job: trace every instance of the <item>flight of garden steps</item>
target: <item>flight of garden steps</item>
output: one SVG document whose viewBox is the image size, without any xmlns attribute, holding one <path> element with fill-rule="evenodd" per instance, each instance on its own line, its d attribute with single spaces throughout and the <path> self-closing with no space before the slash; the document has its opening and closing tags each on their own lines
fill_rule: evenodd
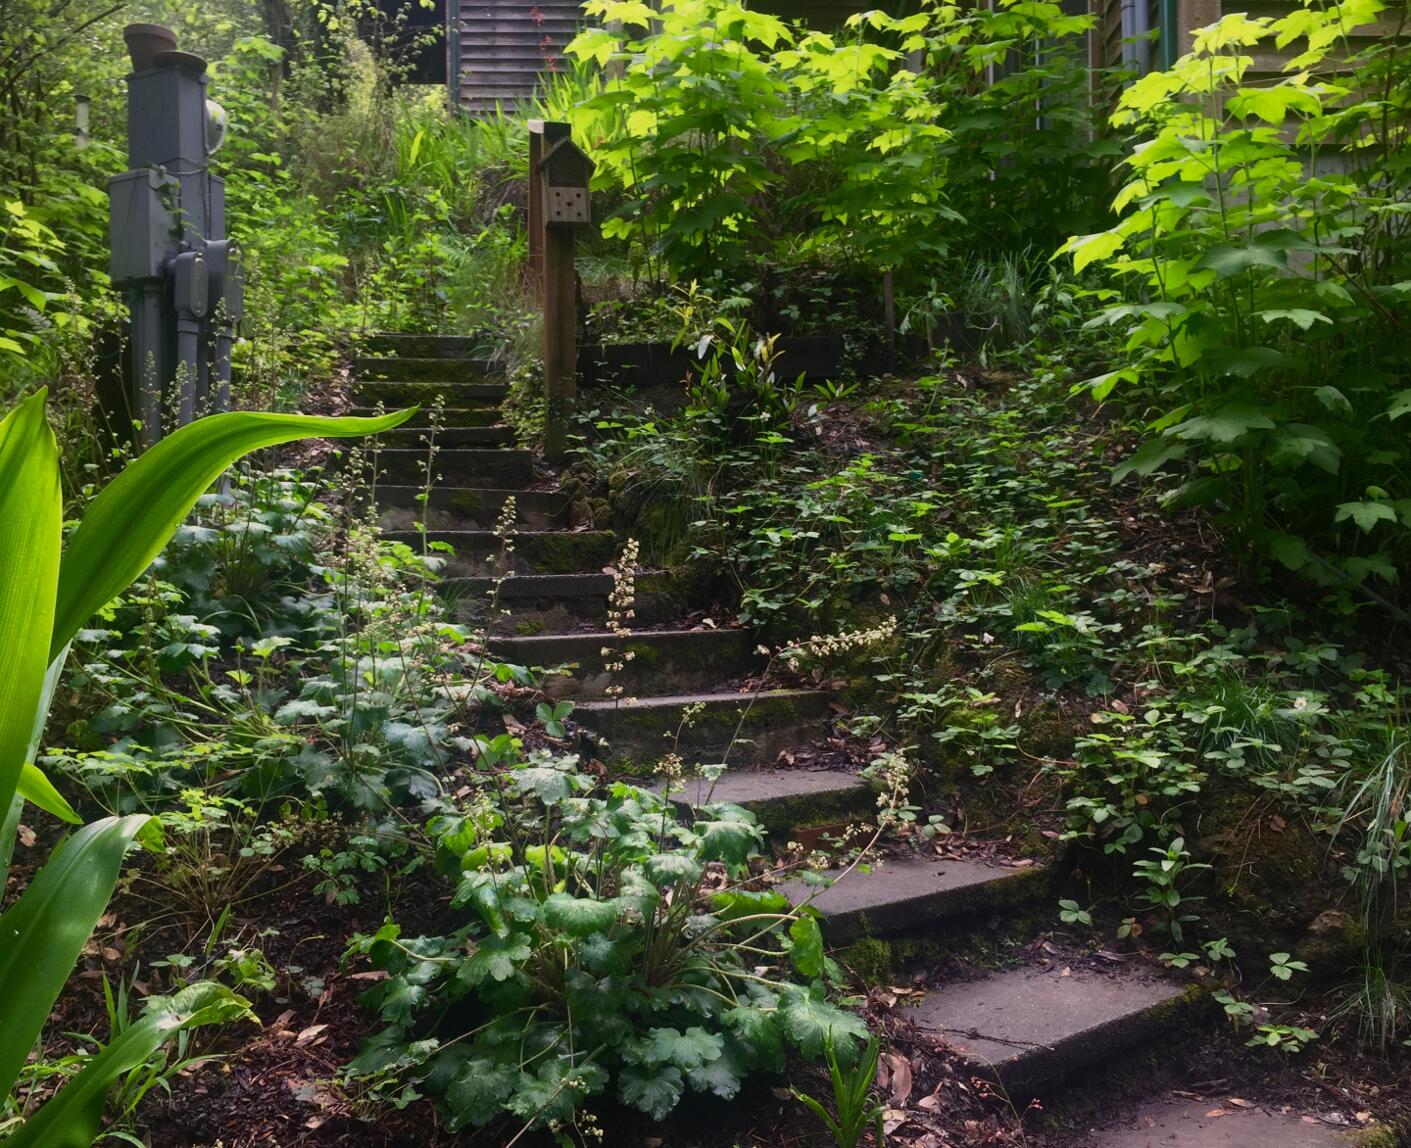
<svg viewBox="0 0 1411 1148">
<path fill-rule="evenodd" d="M 469 337 L 382 334 L 365 342 L 353 373 L 354 414 L 418 403 L 423 411 L 408 425 L 383 436 L 377 499 L 384 534 L 416 544 L 428 414 L 439 395 L 443 402 L 433 487 L 426 515 L 430 536 L 456 548 L 441 582 L 461 619 L 483 623 L 499 542 L 492 530 L 508 498 L 516 499 L 513 574 L 500 587 L 503 618 L 491 619 L 490 649 L 515 664 L 547 668 L 576 665 L 572 675 L 547 679 L 553 696 L 575 700 L 574 718 L 606 739 L 599 755 L 618 773 L 643 775 L 668 750 L 685 706 L 700 705 L 701 715 L 679 740 L 688 762 L 719 762 L 738 725 L 741 734 L 712 797 L 750 807 L 776 841 L 797 827 L 834 824 L 865 815 L 876 799 L 868 783 L 846 771 L 776 768 L 780 752 L 827 734 L 831 716 L 828 694 L 817 690 L 768 690 L 751 697 L 719 683 L 742 680 L 762 668 L 755 641 L 746 630 L 675 627 L 683 611 L 666 571 L 639 570 L 630 659 L 621 673 L 607 674 L 602 650 L 615 644 L 605 628 L 612 565 L 621 543 L 610 531 L 570 525 L 585 516 L 536 467 L 532 451 L 519 446 L 497 410 L 508 389 Z M 1203 999 L 1186 984 L 1126 965 L 1099 973 L 1051 963 L 999 972 L 932 991 L 908 1017 L 986 1074 L 996 1076 L 1015 1099 L 1042 1095 L 1092 1066 L 1151 1047 L 1171 1025 L 1194 1023 Z M 920 856 L 881 864 L 868 876 L 853 875 L 815 898 L 830 945 L 843 947 L 861 939 L 955 937 L 984 924 L 1001 924 L 1024 906 L 1055 897 L 1051 865 L 1005 866 Z M 1283 1148 L 1316 1148 L 1343 1140 L 1305 1140 L 1308 1126 L 1241 1109 L 1234 1124 L 1210 1121 L 1176 1098 L 1157 1096 L 1149 1108 L 1130 1114 L 1129 1126 L 1094 1133 L 1093 1145 L 1108 1148 L 1189 1148 L 1276 1143 Z M 622 685 L 631 704 L 607 696 L 608 685 Z"/>
</svg>

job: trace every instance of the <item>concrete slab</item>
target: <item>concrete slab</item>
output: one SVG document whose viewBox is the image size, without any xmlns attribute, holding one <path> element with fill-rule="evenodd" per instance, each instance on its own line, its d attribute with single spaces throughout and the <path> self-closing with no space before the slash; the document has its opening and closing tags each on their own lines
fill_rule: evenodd
<svg viewBox="0 0 1411 1148">
<path fill-rule="evenodd" d="M 810 904 L 824 915 L 823 928 L 829 944 L 844 945 L 864 936 L 884 936 L 915 931 L 943 919 L 986 912 L 1034 897 L 1046 888 L 1050 875 L 1045 867 L 1010 868 L 932 857 L 916 857 L 887 861 L 867 874 L 853 873 L 813 898 Z M 807 898 L 812 889 L 799 880 L 780 887 L 796 904 Z"/>
<path fill-rule="evenodd" d="M 1043 969 L 1025 968 L 994 974 L 973 982 L 950 985 L 927 996 L 912 1015 L 918 1027 L 931 1032 L 976 1066 L 987 1070 L 1013 1092 L 1032 1095 L 1042 1086 L 1149 1040 L 1179 1020 L 1183 1007 L 1202 998 L 1179 982 L 1135 971 L 1097 972 L 1055 966 Z"/>
<path fill-rule="evenodd" d="M 632 705 L 608 700 L 579 702 L 574 717 L 605 739 L 604 759 L 610 765 L 630 771 L 655 764 L 673 744 L 688 761 L 734 765 L 770 762 L 782 751 L 824 733 L 829 713 L 829 694 L 820 690 L 781 689 L 747 693 L 709 693 L 638 697 Z M 682 727 L 683 713 L 688 707 L 697 710 L 690 724 Z M 507 586 L 530 578 L 510 579 Z"/>
<path fill-rule="evenodd" d="M 726 772 L 713 786 L 702 779 L 689 779 L 683 787 L 672 791 L 672 800 L 677 806 L 687 810 L 708 801 L 737 803 L 753 812 L 766 832 L 779 837 L 800 826 L 830 825 L 875 814 L 874 789 L 866 780 L 844 770 L 788 770 Z"/>
<path fill-rule="evenodd" d="M 1352 1148 L 1366 1133 L 1350 1133 L 1322 1123 L 1314 1115 L 1306 1119 L 1299 1114 L 1235 1105 L 1222 1100 L 1196 1101 L 1179 1098 L 1166 1098 L 1147 1105 L 1117 1125 L 1092 1132 L 1091 1148 Z"/>
</svg>

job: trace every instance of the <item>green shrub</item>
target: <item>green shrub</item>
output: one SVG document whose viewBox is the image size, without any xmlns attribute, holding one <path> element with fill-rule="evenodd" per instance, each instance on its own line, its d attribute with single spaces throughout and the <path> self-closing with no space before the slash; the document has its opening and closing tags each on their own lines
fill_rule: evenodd
<svg viewBox="0 0 1411 1148">
<path fill-rule="evenodd" d="M 1408 235 L 1407 87 L 1411 62 L 1395 37 L 1376 37 L 1361 51 L 1349 37 L 1383 7 L 1377 0 L 1307 5 L 1280 19 L 1232 14 L 1197 35 L 1194 50 L 1167 71 L 1149 74 L 1125 90 L 1112 122 L 1135 133 L 1135 150 L 1124 162 L 1132 174 L 1113 204 L 1121 220 L 1107 230 L 1068 240 L 1076 269 L 1099 264 L 1126 288 L 1093 322 L 1122 336 L 1117 366 L 1086 384 L 1099 401 L 1128 388 L 1136 407 L 1149 409 L 1145 443 L 1113 476 L 1150 475 L 1179 461 L 1187 481 L 1170 495 L 1171 505 L 1211 505 L 1224 514 L 1244 552 L 1256 549 L 1321 581 L 1397 580 L 1411 553 L 1411 453 L 1401 421 L 1411 410 L 1404 377 L 1405 307 L 1411 263 Z M 1296 52 L 1279 77 L 1255 77 L 1253 51 L 1289 46 Z"/>
</svg>

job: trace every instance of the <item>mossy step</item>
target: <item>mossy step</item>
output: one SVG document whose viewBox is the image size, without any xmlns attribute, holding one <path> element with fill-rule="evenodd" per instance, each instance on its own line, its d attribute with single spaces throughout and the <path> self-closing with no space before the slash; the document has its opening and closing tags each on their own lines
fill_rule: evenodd
<svg viewBox="0 0 1411 1148">
<path fill-rule="evenodd" d="M 467 335 L 442 335 L 382 332 L 371 335 L 362 340 L 361 349 L 367 356 L 385 356 L 427 358 L 466 358 L 485 357 L 495 341 L 492 333 L 486 331 Z"/>
<path fill-rule="evenodd" d="M 1334 1128 L 1324 1122 L 1325 1112 L 1315 1109 L 1303 1112 L 1282 1103 L 1275 1109 L 1257 1106 L 1242 1098 L 1234 1103 L 1226 1103 L 1231 1093 L 1217 1090 L 1206 1099 L 1193 1098 L 1190 1092 L 1184 1091 L 1153 1100 L 1096 1128 L 1089 1129 L 1085 1142 L 1092 1148 L 1393 1148 L 1406 1142 L 1388 1124 L 1358 1129 Z"/>
<path fill-rule="evenodd" d="M 433 485 L 448 483 L 455 485 L 497 488 L 529 482 L 533 476 L 533 455 L 529 450 L 504 448 L 452 448 L 437 452 L 433 466 Z M 382 479 L 393 484 L 416 483 L 424 480 L 428 455 L 425 449 L 389 448 L 378 451 L 378 464 Z"/>
<path fill-rule="evenodd" d="M 510 576 L 499 585 L 495 616 L 491 616 L 494 579 L 487 577 L 444 578 L 439 584 L 440 591 L 449 599 L 454 616 L 461 621 L 488 628 L 493 635 L 530 635 L 561 632 L 585 623 L 601 628 L 606 622 L 608 597 L 613 586 L 610 574 L 532 574 Z M 664 624 L 680 616 L 683 607 L 673 591 L 675 581 L 665 572 L 644 572 L 637 574 L 635 611 L 640 625 Z"/>
<path fill-rule="evenodd" d="M 497 406 L 488 405 L 480 407 L 454 408 L 443 407 L 439 413 L 440 428 L 478 427 L 493 426 L 501 421 L 502 415 Z M 423 407 L 407 423 L 401 424 L 399 430 L 420 429 L 430 425 L 431 413 L 429 407 Z M 374 406 L 354 406 L 349 413 L 361 417 L 370 417 L 386 411 L 385 407 L 380 411 Z"/>
<path fill-rule="evenodd" d="M 424 487 L 418 485 L 381 484 L 374 491 L 381 528 L 390 531 L 406 531 L 423 518 L 430 529 L 489 529 L 496 525 L 508 498 L 515 499 L 517 525 L 536 530 L 546 530 L 562 525 L 568 515 L 568 499 L 558 491 L 527 491 L 435 485 L 423 502 Z"/>
<path fill-rule="evenodd" d="M 830 697 L 825 691 L 794 689 L 741 693 L 700 693 L 636 698 L 635 702 L 608 700 L 579 703 L 574 717 L 605 740 L 599 755 L 612 767 L 635 773 L 652 766 L 673 748 L 689 761 L 739 766 L 773 761 L 781 751 L 825 733 Z M 688 725 L 682 722 L 687 709 L 697 710 Z"/>
<path fill-rule="evenodd" d="M 670 793 L 671 800 L 684 814 L 707 803 L 727 802 L 739 805 L 753 812 L 767 834 L 780 838 L 799 828 L 832 825 L 854 821 L 875 813 L 876 788 L 864 778 L 844 770 L 781 769 L 754 771 L 728 771 L 712 782 L 697 777 L 688 779 Z"/>
<path fill-rule="evenodd" d="M 470 447 L 487 447 L 508 446 L 515 443 L 516 435 L 512 428 L 502 425 L 464 427 L 443 427 L 435 432 L 434 441 L 438 448 L 447 449 Z M 427 427 L 409 427 L 405 425 L 382 433 L 381 440 L 389 447 L 423 448 L 432 433 Z"/>
<path fill-rule="evenodd" d="M 1041 1088 L 1155 1039 L 1194 1010 L 1204 998 L 1200 989 L 1137 969 L 1091 970 L 1057 963 L 1041 968 L 1027 967 L 991 974 L 978 980 L 950 985 L 928 994 L 909 1017 L 921 1032 L 928 1032 L 958 1052 L 975 1069 L 999 1080 L 1013 1097 L 1034 1096 Z"/>
<path fill-rule="evenodd" d="M 513 548 L 509 555 L 510 568 L 519 574 L 597 572 L 612 561 L 617 549 L 616 536 L 610 531 L 549 531 L 520 531 L 512 539 Z M 434 530 L 428 530 L 427 541 L 448 544 L 455 549 L 454 555 L 440 555 L 446 559 L 445 574 L 452 576 L 492 576 L 496 573 L 502 546 L 500 537 L 488 530 Z M 386 537 L 420 547 L 422 539 L 418 532 L 390 532 Z"/>
<path fill-rule="evenodd" d="M 408 382 L 483 382 L 503 377 L 503 369 L 487 359 L 479 358 L 413 357 L 400 355 L 393 357 L 364 357 L 356 359 L 353 364 L 353 376 L 361 382 L 377 380 Z"/>
<path fill-rule="evenodd" d="M 375 406 L 379 404 L 389 410 L 415 405 L 422 408 L 415 417 L 422 417 L 439 397 L 447 408 L 497 407 L 508 396 L 508 386 L 503 383 L 477 381 L 473 380 L 463 381 L 418 382 L 414 381 L 363 381 L 354 383 L 350 389 L 356 406 Z"/>
<path fill-rule="evenodd" d="M 1045 866 L 1006 867 L 930 856 L 917 856 L 880 862 L 869 874 L 849 873 L 821 891 L 800 880 L 787 882 L 779 888 L 796 904 L 807 902 L 821 914 L 824 936 L 834 946 L 848 945 L 860 938 L 906 935 L 950 919 L 986 913 L 1016 905 L 1047 891 L 1051 877 Z"/>
<path fill-rule="evenodd" d="M 638 630 L 622 641 L 607 631 L 575 634 L 545 634 L 493 639 L 492 651 L 519 664 L 548 668 L 573 666 L 571 674 L 545 676 L 541 685 L 551 697 L 581 699 L 602 698 L 607 687 L 620 684 L 632 696 L 661 689 L 679 692 L 704 690 L 726 678 L 757 670 L 760 661 L 754 651 L 757 640 L 749 631 L 737 629 L 713 630 Z M 623 661 L 623 669 L 612 673 L 602 668 L 607 661 Z M 605 658 L 601 652 L 606 648 L 614 650 L 613 657 Z M 632 653 L 624 662 L 621 653 Z"/>
</svg>

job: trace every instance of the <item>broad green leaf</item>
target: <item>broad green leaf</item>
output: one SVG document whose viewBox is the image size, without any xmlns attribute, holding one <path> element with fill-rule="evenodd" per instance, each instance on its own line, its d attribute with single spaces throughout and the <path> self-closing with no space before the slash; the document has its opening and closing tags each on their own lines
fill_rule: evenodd
<svg viewBox="0 0 1411 1148">
<path fill-rule="evenodd" d="M 1291 322 L 1302 330 L 1307 332 L 1316 323 L 1332 324 L 1332 319 L 1324 313 L 1308 309 L 1292 308 L 1288 309 L 1267 309 L 1253 313 L 1267 324 L 1282 320 Z"/>
<path fill-rule="evenodd" d="M 90 617 L 120 593 L 150 565 L 202 494 L 231 463 L 253 451 L 306 437 L 354 438 L 390 429 L 410 419 L 416 407 L 376 418 L 326 417 L 233 411 L 201 418 L 169 435 L 131 463 L 95 497 L 65 549 L 60 570 L 56 612 L 49 656 L 54 657 Z"/>
<path fill-rule="evenodd" d="M 795 968 L 803 977 L 816 978 L 822 975 L 824 966 L 824 946 L 821 930 L 816 919 L 811 916 L 802 916 L 792 923 L 789 932 L 791 941 L 790 958 Z"/>
<path fill-rule="evenodd" d="M 1392 421 L 1411 413 L 1411 388 L 1400 392 L 1394 396 L 1386 412 L 1387 417 Z"/>
<path fill-rule="evenodd" d="M 17 788 L 35 725 L 50 657 L 50 638 L 55 608 L 62 515 L 57 443 L 44 415 L 45 391 L 41 389 L 0 421 L 0 662 L 5 678 L 0 694 L 0 810 L 8 810 Z"/>
<path fill-rule="evenodd" d="M 619 1094 L 623 1101 L 660 1121 L 675 1107 L 684 1089 L 684 1082 L 680 1070 L 670 1065 L 648 1068 L 630 1065 L 623 1068 L 619 1076 Z"/>
<path fill-rule="evenodd" d="M 555 893 L 546 899 L 543 906 L 545 922 L 551 927 L 574 937 L 584 937 L 596 932 L 605 932 L 618 917 L 618 905 L 614 902 L 575 897 L 566 893 Z"/>
<path fill-rule="evenodd" d="M 0 1096 L 8 1094 L 94 926 L 108 903 L 129 844 L 148 819 L 144 815 L 108 818 L 85 826 L 59 845 L 45 866 L 38 872 L 18 901 L 0 919 L 0 1031 Z"/>
<path fill-rule="evenodd" d="M 1130 475 L 1135 474 L 1142 477 L 1148 477 L 1167 462 L 1184 458 L 1188 449 L 1184 444 L 1165 437 L 1157 437 L 1147 441 L 1128 459 L 1114 467 L 1111 480 L 1114 485 Z"/>
<path fill-rule="evenodd" d="M 858 1043 L 867 1039 L 868 1030 L 862 1019 L 829 1003 L 820 995 L 798 988 L 791 988 L 786 994 L 780 1010 L 780 1016 L 786 1034 L 806 1057 L 815 1058 L 822 1056 L 825 1042 L 830 1040 L 838 1051 L 840 1060 L 852 1061 Z"/>
<path fill-rule="evenodd" d="M 517 1082 L 519 1073 L 515 1066 L 499 1063 L 482 1057 L 466 1061 L 445 1091 L 446 1102 L 453 1114 L 452 1131 L 466 1123 L 481 1126 L 495 1118 Z"/>
<path fill-rule="evenodd" d="M 1109 258 L 1125 244 L 1125 237 L 1117 231 L 1108 231 L 1093 234 L 1070 237 L 1059 250 L 1058 254 L 1072 254 L 1075 273 L 1080 273 L 1091 263 Z"/>
<path fill-rule="evenodd" d="M 1340 504 L 1337 508 L 1334 522 L 1341 522 L 1351 519 L 1364 532 L 1370 532 L 1381 520 L 1394 522 L 1398 519 L 1394 508 L 1386 503 L 1373 501 L 1355 501 Z"/>
<path fill-rule="evenodd" d="M 696 860 L 683 854 L 672 853 L 657 855 L 649 858 L 645 864 L 646 875 L 653 884 L 659 887 L 672 883 L 693 884 L 702 874 L 703 866 Z"/>
<path fill-rule="evenodd" d="M 649 1065 L 673 1064 L 684 1071 L 694 1070 L 717 1059 L 722 1055 L 724 1044 L 720 1036 L 710 1033 L 698 1026 L 692 1026 L 682 1032 L 674 1028 L 660 1027 L 651 1029 L 647 1035 L 647 1042 L 642 1061 Z"/>
<path fill-rule="evenodd" d="M 82 824 L 82 819 L 53 785 L 45 774 L 35 765 L 27 762 L 22 769 L 17 792 L 26 800 L 48 813 L 71 824 Z"/>
<path fill-rule="evenodd" d="M 731 866 L 738 866 L 744 863 L 759 840 L 759 832 L 753 823 L 740 820 L 718 820 L 698 823 L 695 827 L 700 836 L 699 858 L 708 861 L 722 861 Z"/>
<path fill-rule="evenodd" d="M 1265 541 L 1267 548 L 1274 558 L 1288 569 L 1294 571 L 1301 569 L 1308 563 L 1310 556 L 1307 546 L 1302 539 L 1284 534 L 1271 534 Z"/>
<path fill-rule="evenodd" d="M 1331 385 L 1324 385 L 1315 389 L 1314 396 L 1324 408 L 1331 413 L 1350 418 L 1354 413 L 1352 403 L 1341 390 Z"/>
<path fill-rule="evenodd" d="M 118 1078 L 145 1063 L 164 1042 L 182 1029 L 254 1018 L 248 1002 L 223 986 L 208 982 L 194 985 L 171 997 L 150 1001 L 142 1018 L 125 1029 L 86 1065 L 82 1072 L 44 1105 L 4 1142 L 7 1148 L 89 1148 L 97 1137 L 108 1090 Z"/>
<path fill-rule="evenodd" d="M 1261 430 L 1272 430 L 1275 426 L 1273 421 L 1253 403 L 1236 400 L 1222 406 L 1211 414 L 1195 416 L 1173 428 L 1171 433 L 1174 437 L 1188 441 L 1204 441 L 1227 445 L 1236 442 L 1252 431 Z"/>
</svg>

